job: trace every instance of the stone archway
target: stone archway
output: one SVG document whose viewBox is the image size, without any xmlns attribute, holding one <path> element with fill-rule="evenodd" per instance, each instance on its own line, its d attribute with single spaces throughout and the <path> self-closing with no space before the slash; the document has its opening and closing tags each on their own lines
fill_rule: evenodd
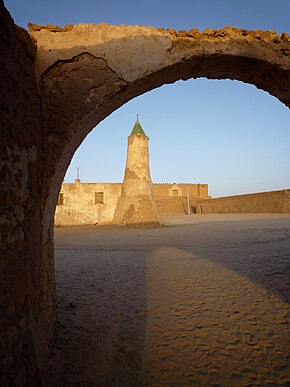
<svg viewBox="0 0 290 387">
<path fill-rule="evenodd" d="M 202 34 L 196 28 L 188 32 L 158 29 L 150 27 L 130 26 L 92 25 L 81 24 L 73 26 L 69 25 L 63 29 L 53 26 L 44 27 L 31 25 L 29 33 L 37 44 L 36 65 L 36 75 L 41 94 L 45 139 L 44 195 L 43 208 L 44 225 L 48 226 L 43 235 L 49 236 L 52 222 L 52 216 L 59 188 L 72 156 L 84 138 L 98 123 L 123 104 L 138 95 L 162 85 L 192 78 L 205 77 L 209 79 L 231 79 L 253 84 L 276 97 L 287 106 L 290 106 L 289 90 L 290 86 L 290 38 L 286 32 L 280 36 L 274 31 L 250 31 L 227 27 L 221 30 L 206 29 Z"/>
<path fill-rule="evenodd" d="M 55 316 L 55 302 L 53 252 L 53 215 L 59 188 L 68 165 L 73 154 L 85 137 L 99 122 L 127 101 L 156 87 L 182 79 L 205 77 L 212 79 L 234 79 L 253 84 L 278 98 L 281 102 L 290 108 L 290 38 L 285 32 L 280 36 L 272 32 L 238 30 L 230 26 L 218 31 L 206 29 L 202 34 L 195 29 L 188 32 L 139 27 L 82 24 L 64 28 L 31 26 L 29 34 L 15 26 L 0 0 L 0 46 L 7 55 L 2 58 L 3 64 L 0 69 L 1 86 L 1 123 L 4 128 L 1 133 L 1 170 L 4 182 L 3 207 L 1 223 L 6 228 L 0 243 L 4 257 L 1 262 L 2 286 L 1 330 L 3 334 L 4 357 L 1 365 L 3 385 L 40 385 L 50 339 L 53 335 Z"/>
</svg>

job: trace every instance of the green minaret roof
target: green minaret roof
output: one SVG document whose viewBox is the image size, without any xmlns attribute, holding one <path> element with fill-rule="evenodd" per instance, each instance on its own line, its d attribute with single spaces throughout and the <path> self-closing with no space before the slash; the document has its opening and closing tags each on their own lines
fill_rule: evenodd
<svg viewBox="0 0 290 387">
<path fill-rule="evenodd" d="M 134 134 L 141 135 L 145 135 L 145 133 L 138 119 L 138 115 L 137 114 L 137 118 L 133 129 L 131 133 L 131 135 Z"/>
</svg>

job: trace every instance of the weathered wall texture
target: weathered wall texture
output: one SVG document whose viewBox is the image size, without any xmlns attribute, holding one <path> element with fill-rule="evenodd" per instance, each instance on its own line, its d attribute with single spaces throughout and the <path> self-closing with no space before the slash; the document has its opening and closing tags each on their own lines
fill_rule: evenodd
<svg viewBox="0 0 290 387">
<path fill-rule="evenodd" d="M 125 173 L 121 195 L 118 201 L 113 221 L 115 224 L 119 224 L 129 226 L 133 225 L 138 226 L 159 226 L 160 222 L 158 217 L 156 204 L 153 195 L 153 188 L 150 174 L 149 161 L 148 137 L 144 134 L 131 134 L 128 138 L 128 144 Z"/>
<path fill-rule="evenodd" d="M 157 205 L 158 215 L 175 215 L 188 214 L 188 210 L 191 214 L 196 212 L 196 201 L 201 199 L 205 199 L 209 198 L 208 193 L 208 184 L 200 184 L 180 183 L 176 184 L 164 183 L 159 184 L 153 184 L 153 194 Z"/>
<path fill-rule="evenodd" d="M 117 206 L 118 200 L 122 192 L 122 183 L 82 183 L 77 180 L 73 183 L 63 183 L 60 192 L 63 201 L 56 206 L 55 217 L 55 226 L 90 224 L 94 225 L 97 224 L 101 225 L 113 223 L 114 215 Z M 153 184 L 153 196 L 157 205 L 157 213 L 160 215 L 183 214 L 187 213 L 188 208 L 187 199 L 187 187 L 189 195 L 191 212 L 195 212 L 196 208 L 196 200 L 203 198 L 208 198 L 208 184 Z M 104 196 L 103 203 L 96 203 L 95 196 L 97 192 L 102 192 Z M 173 197 L 173 190 L 178 191 L 179 197 Z"/>
<path fill-rule="evenodd" d="M 197 201 L 197 212 L 206 214 L 211 213 L 290 213 L 290 190 L 281 190 L 279 191 L 275 191 L 241 195 L 224 197 L 199 201 Z"/>
<path fill-rule="evenodd" d="M 55 320 L 55 302 L 53 272 L 53 217 L 58 193 L 66 170 L 75 151 L 89 132 L 103 119 L 132 98 L 166 83 L 172 83 L 181 79 L 204 77 L 212 79 L 234 79 L 251 83 L 277 97 L 281 102 L 290 108 L 290 38 L 285 32 L 280 36 L 273 32 L 239 30 L 229 27 L 216 31 L 207 29 L 201 34 L 195 29 L 187 32 L 140 27 L 79 24 L 63 31 L 59 28 L 32 28 L 30 33 L 37 46 L 35 62 L 33 43 L 26 32 L 15 27 L 1 0 L 0 1 L 0 126 L 0 162 L 1 184 L 0 192 L 1 264 L 1 312 L 0 316 L 1 338 L 1 385 L 41 385 L 41 377 Z M 34 74 L 34 64 L 36 69 L 38 90 Z"/>
<path fill-rule="evenodd" d="M 43 158 L 42 148 L 43 142 L 40 103 L 34 72 L 35 49 L 27 32 L 14 26 L 13 21 L 5 9 L 2 1 L 0 1 L 0 137 L 0 242 L 1 249 L 0 270 L 0 386 L 40 386 L 42 379 L 41 369 L 43 369 L 48 350 L 49 341 L 52 336 L 55 318 L 54 299 L 54 271 L 52 263 L 44 254 L 41 238 L 41 209 Z"/>
<path fill-rule="evenodd" d="M 153 183 L 153 193 L 155 199 L 165 197 L 171 196 L 175 196 L 175 191 L 177 191 L 179 196 L 187 197 L 187 195 L 192 197 L 196 197 L 207 198 L 208 196 L 208 184 L 201 184 L 179 183 L 161 183 L 159 184 Z"/>
<path fill-rule="evenodd" d="M 75 183 L 69 184 L 63 184 L 60 192 L 63 196 L 63 203 L 56 206 L 55 219 L 55 225 L 100 224 L 107 224 L 113 222 L 114 215 L 118 200 L 121 194 L 122 184 L 120 183 L 81 183 L 76 181 Z M 101 192 L 104 194 L 103 203 L 96 203 L 96 193 Z"/>
</svg>

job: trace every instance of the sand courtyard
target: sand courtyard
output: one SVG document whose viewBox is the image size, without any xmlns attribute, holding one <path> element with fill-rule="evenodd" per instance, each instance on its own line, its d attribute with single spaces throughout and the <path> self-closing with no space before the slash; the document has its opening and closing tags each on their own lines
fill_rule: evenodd
<svg viewBox="0 0 290 387">
<path fill-rule="evenodd" d="M 57 334 L 50 359 L 47 380 L 49 386 L 263 386 L 290 385 L 290 215 L 246 214 L 230 214 L 226 215 L 201 215 L 166 217 L 161 220 L 167 226 L 156 229 L 135 229 L 116 227 L 79 226 L 55 228 L 55 263 L 58 304 L 58 320 Z"/>
</svg>

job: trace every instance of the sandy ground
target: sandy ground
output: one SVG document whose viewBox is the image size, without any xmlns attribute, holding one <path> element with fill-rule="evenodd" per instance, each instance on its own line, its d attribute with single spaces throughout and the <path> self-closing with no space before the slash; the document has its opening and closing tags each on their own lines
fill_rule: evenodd
<svg viewBox="0 0 290 387">
<path fill-rule="evenodd" d="M 48 386 L 269 386 L 290 385 L 290 215 L 232 215 L 200 215 L 167 217 L 163 220 L 169 227 L 152 230 L 89 226 L 60 228 L 55 230 L 56 279 L 58 300 L 58 332 L 49 363 Z"/>
</svg>

